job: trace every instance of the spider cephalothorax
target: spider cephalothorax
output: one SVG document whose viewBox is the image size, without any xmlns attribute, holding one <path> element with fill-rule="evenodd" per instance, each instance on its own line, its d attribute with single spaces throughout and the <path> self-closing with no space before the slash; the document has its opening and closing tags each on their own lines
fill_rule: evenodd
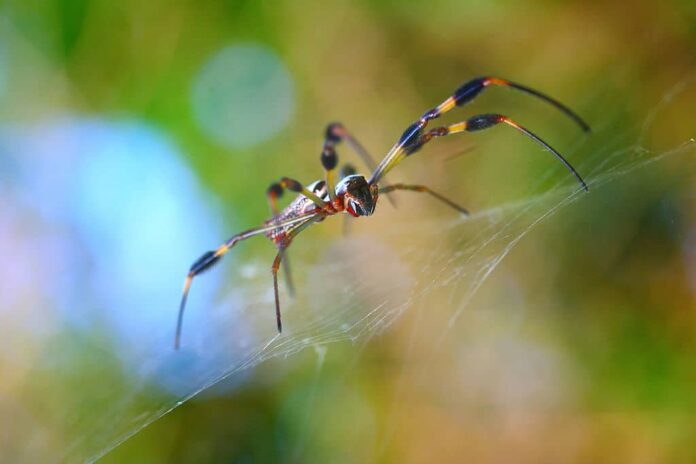
<svg viewBox="0 0 696 464">
<path fill-rule="evenodd" d="M 480 131 L 502 124 L 509 126 L 530 138 L 553 154 L 576 178 L 584 190 L 588 189 L 582 178 L 562 155 L 533 133 L 507 116 L 493 113 L 474 116 L 465 121 L 426 130 L 429 123 L 456 107 L 462 106 L 469 102 L 489 86 L 506 86 L 534 96 L 554 106 L 573 120 L 585 131 L 589 131 L 589 126 L 576 114 L 563 104 L 548 96 L 526 86 L 495 77 L 480 77 L 465 83 L 439 105 L 427 111 L 416 121 L 408 127 L 377 166 L 362 145 L 339 123 L 328 124 L 320 160 L 325 170 L 325 179 L 306 186 L 294 179 L 282 178 L 280 182 L 272 184 L 267 193 L 273 216 L 260 226 L 235 235 L 229 239 L 216 250 L 207 252 L 192 265 L 185 281 L 179 312 L 175 342 L 175 348 L 179 346 L 183 314 L 192 278 L 216 264 L 224 254 L 238 242 L 252 236 L 264 234 L 277 246 L 278 252 L 272 266 L 278 332 L 282 330 L 277 278 L 277 274 L 282 261 L 287 279 L 288 289 L 292 292 L 288 262 L 285 253 L 295 236 L 307 227 L 335 214 L 345 212 L 355 217 L 373 215 L 380 193 L 388 193 L 397 190 L 405 190 L 427 193 L 463 214 L 467 214 L 467 210 L 423 185 L 394 184 L 378 186 L 388 172 L 407 157 L 417 152 L 433 139 L 459 133 Z M 336 183 L 336 167 L 338 163 L 335 146 L 344 140 L 361 156 L 372 172 L 369 179 L 355 173 L 355 169 L 348 165 L 342 169 Z M 277 200 L 285 189 L 301 194 L 280 212 L 277 206 Z"/>
<path fill-rule="evenodd" d="M 346 211 L 354 217 L 365 216 L 369 216 L 373 214 L 376 206 L 379 192 L 379 187 L 375 184 L 370 185 L 363 176 L 354 174 L 345 177 L 337 184 L 335 192 L 337 197 L 343 197 Z"/>
</svg>

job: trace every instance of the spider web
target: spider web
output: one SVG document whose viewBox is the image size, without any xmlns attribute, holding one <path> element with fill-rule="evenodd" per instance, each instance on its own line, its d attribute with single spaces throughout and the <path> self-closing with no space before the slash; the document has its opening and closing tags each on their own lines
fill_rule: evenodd
<svg viewBox="0 0 696 464">
<path fill-rule="evenodd" d="M 189 311 L 199 314 L 208 330 L 218 334 L 214 343 L 196 334 L 200 327 L 194 323 L 185 326 L 182 352 L 171 350 L 170 331 L 162 338 L 161 354 L 142 361 L 138 381 L 103 392 L 105 407 L 75 420 L 74 438 L 62 459 L 96 461 L 147 426 L 192 398 L 230 378 L 243 379 L 254 367 L 272 358 L 289 357 L 308 348 L 317 350 L 319 369 L 328 344 L 346 341 L 362 345 L 388 328 L 418 300 L 426 298 L 431 292 L 446 291 L 451 307 L 439 309 L 447 312 L 448 322 L 441 332 L 444 337 L 464 312 L 473 296 L 517 244 L 538 225 L 562 209 L 585 198 L 586 194 L 568 180 L 555 164 L 538 179 L 537 190 L 554 178 L 560 181 L 544 193 L 530 194 L 521 200 L 482 210 L 467 218 L 446 216 L 416 221 L 402 220 L 402 227 L 382 228 L 378 237 L 359 228 L 350 238 L 339 238 L 323 246 L 318 257 L 310 256 L 315 248 L 308 245 L 294 246 L 291 258 L 299 281 L 297 301 L 292 302 L 283 294 L 285 331 L 282 335 L 274 334 L 275 326 L 268 263 L 259 259 L 236 264 L 235 286 L 210 308 L 197 307 L 195 281 Z M 601 146 L 587 146 L 588 141 L 579 141 L 574 149 L 564 151 L 584 176 L 592 192 L 648 166 L 678 156 L 692 163 L 696 144 L 692 138 L 656 154 L 647 148 L 646 135 L 657 117 L 692 81 L 685 80 L 672 88 L 644 120 L 644 127 L 617 133 L 618 119 L 608 120 L 595 129 L 593 138 L 602 142 Z M 160 392 L 152 393 L 163 378 L 168 379 L 171 395 L 163 400 Z M 230 268 L 218 271 L 229 277 Z"/>
</svg>

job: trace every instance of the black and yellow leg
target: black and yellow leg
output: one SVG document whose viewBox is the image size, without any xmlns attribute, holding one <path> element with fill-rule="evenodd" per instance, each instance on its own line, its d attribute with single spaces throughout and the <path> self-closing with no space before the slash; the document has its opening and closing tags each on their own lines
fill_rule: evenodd
<svg viewBox="0 0 696 464">
<path fill-rule="evenodd" d="M 416 137 L 409 139 L 407 144 L 402 148 L 402 157 L 408 156 L 418 151 L 428 142 L 434 138 L 450 135 L 463 132 L 473 132 L 487 129 L 501 123 L 507 124 L 536 142 L 552 153 L 568 170 L 578 181 L 584 190 L 587 191 L 588 187 L 582 178 L 569 162 L 557 151 L 529 130 L 515 122 L 506 116 L 498 114 L 483 114 L 472 117 L 466 121 L 450 125 L 435 128 Z"/>
<path fill-rule="evenodd" d="M 336 146 L 344 140 L 359 156 L 372 172 L 376 167 L 374 160 L 368 152 L 346 129 L 341 123 L 335 122 L 328 125 L 325 132 L 325 139 L 322 151 L 321 160 L 326 173 L 326 178 L 327 186 L 331 201 L 335 201 L 335 186 L 337 179 L 334 171 L 338 162 L 338 157 L 336 151 Z M 387 198 L 393 206 L 396 206 L 395 202 L 391 196 L 387 194 Z M 342 171 L 339 175 L 339 179 L 343 179 L 347 174 Z M 353 169 L 351 175 L 357 172 Z"/>
<path fill-rule="evenodd" d="M 471 132 L 487 129 L 501 123 L 503 123 L 515 129 L 536 142 L 554 155 L 577 180 L 584 190 L 588 192 L 588 186 L 579 174 L 569 162 L 556 150 L 536 135 L 527 129 L 506 116 L 499 114 L 484 114 L 471 117 L 465 124 L 464 130 Z"/>
<path fill-rule="evenodd" d="M 386 193 L 398 190 L 406 190 L 418 192 L 427 193 L 433 197 L 461 213 L 465 215 L 469 214 L 468 210 L 442 195 L 431 190 L 429 187 L 421 185 L 407 185 L 399 183 L 379 188 L 379 193 Z"/>
<path fill-rule="evenodd" d="M 183 317 L 187 299 L 193 278 L 208 270 L 218 263 L 222 257 L 226 253 L 239 242 L 248 238 L 270 232 L 277 228 L 299 224 L 293 231 L 293 236 L 298 232 L 311 223 L 314 218 L 319 217 L 323 217 L 321 213 L 313 212 L 273 224 L 268 224 L 242 232 L 231 237 L 223 244 L 215 250 L 206 252 L 192 264 L 185 280 L 180 305 L 177 321 L 174 349 L 179 349 L 183 321 Z"/>
<path fill-rule="evenodd" d="M 332 204 L 336 199 L 336 195 L 335 191 L 336 183 L 336 172 L 335 172 L 338 161 L 338 157 L 335 148 L 336 141 L 332 138 L 327 138 L 324 143 L 321 155 L 321 162 L 325 172 L 325 178 L 327 190 Z"/>
<path fill-rule="evenodd" d="M 497 77 L 488 76 L 473 79 L 460 87 L 449 97 L 436 107 L 425 112 L 420 119 L 409 126 L 373 172 L 369 180 L 370 184 L 377 183 L 390 170 L 407 156 L 417 150 L 409 149 L 410 145 L 417 144 L 421 137 L 425 134 L 425 130 L 430 120 L 437 118 L 456 107 L 464 105 L 474 99 L 486 88 L 493 85 L 513 88 L 534 96 L 543 100 L 555 107 L 572 119 L 585 131 L 590 131 L 589 125 L 568 107 L 556 100 L 532 88 Z"/>
<path fill-rule="evenodd" d="M 326 207 L 325 202 L 321 199 L 313 192 L 308 189 L 299 182 L 299 181 L 285 177 L 280 180 L 279 185 L 283 188 L 303 195 L 309 199 L 313 202 L 319 207 L 323 209 Z"/>
<path fill-rule="evenodd" d="M 209 251 L 205 253 L 192 264 L 185 280 L 179 312 L 178 316 L 176 333 L 175 338 L 175 349 L 179 349 L 184 311 L 190 287 L 194 277 L 208 270 L 218 263 L 222 256 L 226 253 L 239 241 L 257 234 L 254 229 L 251 230 L 234 236 L 214 251 Z"/>
<path fill-rule="evenodd" d="M 325 145 L 330 144 L 334 147 L 342 141 L 345 141 L 359 156 L 371 172 L 377 165 L 372 157 L 360 142 L 346 129 L 342 123 L 338 122 L 334 122 L 327 126 L 325 136 Z"/>
<path fill-rule="evenodd" d="M 518 90 L 536 97 L 552 105 L 565 114 L 579 125 L 583 131 L 590 131 L 589 125 L 573 111 L 568 107 L 557 100 L 543 93 L 529 87 L 505 79 L 489 76 L 472 79 L 460 87 L 455 91 L 453 95 L 429 112 L 425 112 L 429 119 L 436 118 L 457 106 L 461 106 L 467 104 L 475 98 L 486 88 L 490 86 L 500 86 L 509 87 Z"/>
</svg>

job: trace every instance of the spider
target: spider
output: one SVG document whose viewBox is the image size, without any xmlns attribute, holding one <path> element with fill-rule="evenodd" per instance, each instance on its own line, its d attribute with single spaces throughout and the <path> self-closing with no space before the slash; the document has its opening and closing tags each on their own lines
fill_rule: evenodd
<svg viewBox="0 0 696 464">
<path fill-rule="evenodd" d="M 403 190 L 426 193 L 463 214 L 468 214 L 467 210 L 424 185 L 396 184 L 380 186 L 380 182 L 388 172 L 407 157 L 414 154 L 434 138 L 465 132 L 474 132 L 490 128 L 501 123 L 510 126 L 533 140 L 555 156 L 577 180 L 586 192 L 588 187 L 579 174 L 562 155 L 532 132 L 503 114 L 480 114 L 458 123 L 426 130 L 429 122 L 458 106 L 466 105 L 489 86 L 504 86 L 519 90 L 543 100 L 555 107 L 576 122 L 584 132 L 589 132 L 590 128 L 576 113 L 558 101 L 532 88 L 503 79 L 489 76 L 472 79 L 460 87 L 449 97 L 433 109 L 428 110 L 415 122 L 408 127 L 376 168 L 366 149 L 339 123 L 329 124 L 326 130 L 321 160 L 326 177 L 307 186 L 294 179 L 283 177 L 279 182 L 271 184 L 266 193 L 272 214 L 261 226 L 244 231 L 231 237 L 215 250 L 206 252 L 191 266 L 185 281 L 178 316 L 175 340 L 175 349 L 179 349 L 184 309 L 193 278 L 211 268 L 237 243 L 254 236 L 263 234 L 274 243 L 278 251 L 271 268 L 273 277 L 277 330 L 281 334 L 282 328 L 277 276 L 282 261 L 289 294 L 294 293 L 286 252 L 295 237 L 309 226 L 339 213 L 346 213 L 354 217 L 369 216 L 373 214 L 380 194 Z M 359 155 L 372 171 L 369 179 L 357 173 L 351 165 L 342 167 L 337 179 L 336 169 L 338 162 L 336 147 L 343 140 Z M 279 211 L 277 201 L 286 189 L 299 194 L 285 209 Z"/>
</svg>

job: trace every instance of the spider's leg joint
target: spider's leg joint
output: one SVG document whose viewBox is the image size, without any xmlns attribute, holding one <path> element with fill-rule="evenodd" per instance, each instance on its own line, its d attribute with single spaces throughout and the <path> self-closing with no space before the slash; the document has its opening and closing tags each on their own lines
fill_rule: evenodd
<svg viewBox="0 0 696 464">
<path fill-rule="evenodd" d="M 449 127 L 441 126 L 435 128 L 431 130 L 419 137 L 419 139 L 410 144 L 405 146 L 404 150 L 407 156 L 409 156 L 416 152 L 420 150 L 424 144 L 428 142 L 434 137 L 439 137 L 448 135 L 450 131 Z"/>
<path fill-rule="evenodd" d="M 434 108 L 425 112 L 421 118 L 421 121 L 427 121 L 438 118 L 442 115 L 441 114 L 440 109 L 436 108 Z"/>
<path fill-rule="evenodd" d="M 403 133 L 398 142 L 398 144 L 404 146 L 409 145 L 415 141 L 420 137 L 422 130 L 426 123 L 427 122 L 421 119 L 408 127 Z"/>
<path fill-rule="evenodd" d="M 279 198 L 281 197 L 283 193 L 283 189 L 281 185 L 277 183 L 272 183 L 267 190 L 267 194 L 270 198 L 274 199 Z"/>
<path fill-rule="evenodd" d="M 470 132 L 486 129 L 495 125 L 496 125 L 505 120 L 505 117 L 499 114 L 485 114 L 481 115 L 478 115 L 471 118 L 466 122 L 466 130 Z"/>
<path fill-rule="evenodd" d="M 430 133 L 432 137 L 437 137 L 444 136 L 448 135 L 449 131 L 448 127 L 442 126 L 438 127 L 431 130 Z"/>
<path fill-rule="evenodd" d="M 302 192 L 302 190 L 303 186 L 297 181 L 296 180 L 285 177 L 283 177 L 280 182 L 280 185 L 290 190 L 298 193 Z"/>
</svg>

